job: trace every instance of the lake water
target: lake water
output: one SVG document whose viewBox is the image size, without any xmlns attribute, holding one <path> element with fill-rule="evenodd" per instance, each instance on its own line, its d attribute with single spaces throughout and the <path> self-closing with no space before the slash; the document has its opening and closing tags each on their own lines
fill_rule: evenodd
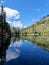
<svg viewBox="0 0 49 65">
<path fill-rule="evenodd" d="M 3 52 L 5 52 L 4 55 L 4 59 L 1 61 L 0 59 L 0 65 L 49 65 L 49 52 L 45 50 L 44 50 L 38 46 L 37 46 L 33 43 L 31 41 L 19 39 L 20 38 L 15 38 L 17 39 L 11 39 L 10 44 L 9 44 L 7 49 L 5 49 L 7 50 Z M 7 42 L 6 41 L 6 43 L 7 43 Z M 4 61 L 3 62 L 3 60 L 4 60 Z"/>
</svg>

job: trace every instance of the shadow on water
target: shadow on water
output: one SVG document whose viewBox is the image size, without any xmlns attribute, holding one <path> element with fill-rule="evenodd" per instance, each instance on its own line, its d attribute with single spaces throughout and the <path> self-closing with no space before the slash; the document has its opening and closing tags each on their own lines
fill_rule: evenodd
<svg viewBox="0 0 49 65">
<path fill-rule="evenodd" d="M 11 37 L 6 38 L 2 36 L 0 38 L 0 65 L 3 65 L 6 60 L 6 49 L 7 51 L 9 44 L 10 46 L 10 41 Z"/>
</svg>

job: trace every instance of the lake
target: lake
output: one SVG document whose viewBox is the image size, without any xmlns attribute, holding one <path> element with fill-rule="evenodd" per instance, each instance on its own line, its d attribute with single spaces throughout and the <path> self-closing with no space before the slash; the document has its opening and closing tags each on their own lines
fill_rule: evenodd
<svg viewBox="0 0 49 65">
<path fill-rule="evenodd" d="M 10 41 L 10 39 L 4 41 L 7 43 L 2 42 L 7 45 L 2 47 L 4 48 L 0 50 L 2 50 L 4 51 L 0 51 L 3 52 L 2 55 L 0 53 L 0 65 L 49 65 L 49 52 L 43 49 L 32 42 L 31 41 L 19 38 L 17 38 L 13 37 Z M 6 48 L 5 49 L 5 47 L 6 47 Z M 3 50 L 3 49 L 4 49 L 5 50 Z M 2 58 L 2 59 L 1 60 L 1 58 Z"/>
</svg>

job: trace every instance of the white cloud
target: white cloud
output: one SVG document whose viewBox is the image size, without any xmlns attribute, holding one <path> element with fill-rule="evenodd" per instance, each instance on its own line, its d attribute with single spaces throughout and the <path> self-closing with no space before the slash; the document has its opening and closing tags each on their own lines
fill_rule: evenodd
<svg viewBox="0 0 49 65">
<path fill-rule="evenodd" d="M 28 27 L 26 26 L 22 27 L 24 28 Z"/>
<path fill-rule="evenodd" d="M 6 12 L 7 19 L 13 18 L 18 19 L 20 18 L 20 12 L 17 10 L 12 9 L 7 7 L 4 8 L 4 9 Z"/>
<path fill-rule="evenodd" d="M 12 22 L 9 20 L 6 21 L 12 26 L 10 27 L 16 27 L 17 29 L 17 27 L 21 29 L 24 28 L 28 27 L 24 25 L 23 24 L 21 21 L 12 21 Z"/>
<path fill-rule="evenodd" d="M 38 7 L 37 10 L 39 13 L 41 11 Z"/>
<path fill-rule="evenodd" d="M 18 15 L 15 17 L 16 19 L 20 18 L 20 15 Z"/>
<path fill-rule="evenodd" d="M 18 10 L 16 10 L 6 7 L 4 9 L 6 11 L 7 21 L 9 24 L 14 27 L 19 27 L 20 29 L 24 27 L 25 28 L 26 26 L 23 26 L 23 23 L 21 21 L 16 21 L 16 19 L 19 19 L 20 18 L 20 12 Z M 13 20 L 12 19 L 13 19 Z M 12 20 L 12 21 L 11 21 Z"/>
<path fill-rule="evenodd" d="M 34 17 L 32 20 L 33 21 L 35 21 Z"/>
<path fill-rule="evenodd" d="M 4 10 L 6 11 L 7 21 L 11 26 L 22 28 L 23 26 L 22 22 L 21 21 L 17 21 L 15 20 L 20 18 L 20 12 L 17 10 L 12 9 L 7 7 L 5 7 Z M 12 19 L 13 19 L 13 20 L 12 21 Z"/>
<path fill-rule="evenodd" d="M 13 25 L 11 26 L 16 27 L 22 28 L 23 26 L 22 22 L 20 21 L 13 21 Z"/>
<path fill-rule="evenodd" d="M 28 27 L 26 25 L 25 27 L 21 21 L 13 21 L 12 25 L 13 24 L 12 26 L 15 27 L 17 27 L 21 29 L 24 28 Z"/>
<path fill-rule="evenodd" d="M 5 21 L 8 22 L 10 24 L 12 24 L 12 22 L 8 20 Z"/>
<path fill-rule="evenodd" d="M 21 29 L 22 28 L 26 28 L 28 26 L 24 26 L 22 22 L 20 21 L 19 20 L 20 16 L 20 12 L 17 10 L 12 9 L 7 7 L 4 8 L 4 9 L 6 13 L 6 20 L 11 26 L 12 27 L 19 27 Z M 17 20 L 18 18 L 18 22 Z M 1 9 L 1 8 L 0 7 L 0 9 Z"/>
</svg>

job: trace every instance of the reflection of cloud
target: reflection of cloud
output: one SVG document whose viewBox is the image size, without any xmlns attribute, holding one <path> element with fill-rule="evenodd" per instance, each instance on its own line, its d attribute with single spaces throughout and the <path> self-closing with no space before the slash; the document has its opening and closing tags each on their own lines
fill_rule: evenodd
<svg viewBox="0 0 49 65">
<path fill-rule="evenodd" d="M 22 43 L 23 44 L 22 40 L 18 41 L 15 42 L 10 44 L 12 45 L 9 46 L 9 48 L 7 52 L 6 60 L 9 61 L 13 59 L 18 58 L 20 55 L 20 50 L 16 48 L 18 47 L 21 47 Z"/>
<path fill-rule="evenodd" d="M 20 56 L 20 52 L 19 49 L 14 50 L 16 51 L 11 50 L 9 53 L 9 51 L 7 52 L 6 61 L 10 61 L 11 60 L 19 57 Z"/>
<path fill-rule="evenodd" d="M 24 43 L 23 42 L 21 39 L 20 41 L 16 41 L 15 43 L 10 45 L 10 47 L 22 47 L 20 46 Z"/>
</svg>

